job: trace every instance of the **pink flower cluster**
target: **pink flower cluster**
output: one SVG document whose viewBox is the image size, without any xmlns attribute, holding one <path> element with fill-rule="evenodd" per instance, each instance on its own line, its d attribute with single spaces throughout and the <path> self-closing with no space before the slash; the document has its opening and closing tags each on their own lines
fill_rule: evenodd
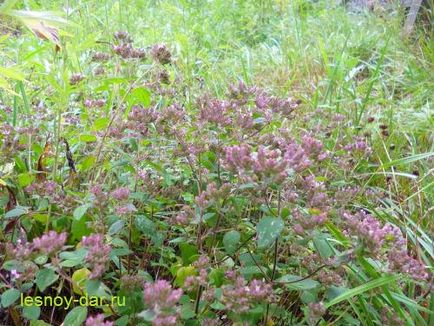
<svg viewBox="0 0 434 326">
<path fill-rule="evenodd" d="M 104 99 L 94 99 L 96 100 L 90 99 L 86 99 L 84 102 L 84 106 L 87 108 L 99 108 L 103 107 L 106 103 L 106 100 Z"/>
<path fill-rule="evenodd" d="M 251 307 L 254 303 L 265 302 L 269 300 L 272 293 L 272 286 L 263 282 L 263 281 L 255 279 L 248 284 L 244 278 L 240 276 L 236 277 L 233 285 L 226 285 L 222 287 L 223 294 L 221 300 L 223 304 L 225 304 L 227 310 L 234 312 L 239 313 L 247 312 Z"/>
<path fill-rule="evenodd" d="M 371 215 L 364 212 L 365 211 L 360 211 L 359 213 L 353 214 L 346 212 L 345 211 L 342 215 L 347 227 L 347 231 L 350 235 L 357 236 L 364 246 L 370 251 L 375 254 L 380 250 L 388 235 L 392 233 L 393 230 L 391 225 L 389 224 L 382 226 L 379 220 L 378 220 Z"/>
<path fill-rule="evenodd" d="M 106 53 L 102 52 L 95 52 L 92 56 L 92 61 L 99 62 L 101 62 L 106 61 L 110 59 L 110 55 Z"/>
<path fill-rule="evenodd" d="M 115 32 L 114 37 L 119 44 L 112 46 L 113 51 L 124 59 L 143 59 L 145 56 L 145 50 L 140 48 L 134 48 L 132 45 L 132 40 L 127 32 L 119 31 L 120 32 Z"/>
<path fill-rule="evenodd" d="M 372 216 L 362 211 L 354 215 L 346 212 L 343 213 L 343 218 L 346 222 L 348 227 L 347 233 L 353 236 L 357 236 L 362 242 L 372 253 L 377 254 L 382 248 L 385 243 L 390 243 L 390 248 L 387 254 L 387 258 L 390 270 L 407 274 L 418 280 L 427 280 L 430 276 L 426 268 L 422 262 L 410 256 L 407 251 L 407 242 L 398 228 L 387 223 L 383 227 L 380 222 Z"/>
<path fill-rule="evenodd" d="M 127 203 L 126 201 L 128 200 L 130 193 L 130 189 L 127 187 L 119 187 L 112 192 L 111 195 L 112 198 L 120 202 L 120 205 L 116 206 L 115 209 L 117 215 L 120 216 L 129 214 L 136 211 L 137 210 L 135 206 L 131 203 Z"/>
<path fill-rule="evenodd" d="M 63 247 L 66 242 L 67 238 L 67 234 L 64 232 L 60 234 L 54 231 L 49 231 L 48 233 L 43 235 L 40 237 L 33 239 L 33 245 L 34 249 L 38 250 L 43 253 L 49 256 L 55 254 Z"/>
<path fill-rule="evenodd" d="M 209 265 L 209 259 L 206 255 L 201 255 L 197 261 L 192 264 L 197 268 L 198 272 L 198 276 L 188 276 L 185 281 L 184 285 L 186 289 L 191 290 L 195 290 L 199 285 L 205 287 L 207 286 L 208 277 L 208 273 L 207 269 Z"/>
<path fill-rule="evenodd" d="M 10 243 L 7 243 L 8 249 L 9 252 L 13 253 L 14 258 L 20 260 L 25 260 L 30 256 L 37 251 L 48 256 L 55 254 L 65 245 L 67 238 L 67 233 L 58 233 L 52 230 L 45 234 L 40 237 L 34 238 L 32 242 L 28 242 L 18 239 L 15 246 Z"/>
<path fill-rule="evenodd" d="M 324 212 L 328 211 L 330 202 L 329 198 L 326 192 L 326 188 L 324 183 L 317 181 L 313 175 L 308 175 L 310 176 L 305 177 L 303 181 L 303 189 L 306 195 L 307 203 L 309 207 L 316 208 L 321 208 Z"/>
<path fill-rule="evenodd" d="M 343 148 L 347 151 L 352 152 L 360 153 L 368 155 L 372 153 L 372 150 L 368 144 L 365 138 L 361 137 L 357 136 L 359 137 L 354 137 L 353 142 L 344 146 Z"/>
<path fill-rule="evenodd" d="M 327 218 L 327 213 L 316 209 L 312 209 L 307 213 L 302 212 L 298 209 L 294 209 L 292 212 L 294 224 L 293 229 L 296 234 L 303 235 L 307 231 L 314 229 L 314 228 L 322 225 L 326 222 Z"/>
<path fill-rule="evenodd" d="M 154 60 L 163 65 L 167 64 L 171 62 L 171 54 L 166 45 L 162 44 L 155 44 L 151 49 L 151 54 L 154 59 Z"/>
<path fill-rule="evenodd" d="M 129 43 L 123 43 L 119 45 L 114 45 L 112 48 L 115 53 L 120 56 L 124 59 L 141 59 L 145 57 L 145 50 L 140 48 L 135 48 Z"/>
<path fill-rule="evenodd" d="M 202 123 L 206 122 L 210 123 L 214 123 L 219 126 L 223 127 L 227 126 L 231 124 L 232 120 L 229 114 L 230 104 L 228 101 L 221 100 L 215 99 L 210 99 L 207 97 L 202 98 L 204 99 L 199 100 L 198 105 L 200 110 L 199 113 L 199 119 Z"/>
<path fill-rule="evenodd" d="M 104 321 L 104 316 L 103 314 L 99 314 L 95 316 L 90 316 L 86 319 L 85 326 L 113 326 L 114 324 L 113 322 L 109 321 Z"/>
<path fill-rule="evenodd" d="M 56 193 L 57 183 L 53 181 L 45 181 L 43 182 L 37 182 L 33 183 L 25 188 L 25 191 L 30 194 L 36 193 L 37 194 L 42 197 L 44 196 L 49 197 L 54 197 Z"/>
<path fill-rule="evenodd" d="M 194 210 L 191 207 L 187 206 L 183 206 L 182 210 L 176 213 L 176 215 L 171 219 L 171 223 L 175 225 L 188 225 L 193 218 L 195 214 Z"/>
<path fill-rule="evenodd" d="M 271 109 L 275 113 L 279 113 L 285 116 L 289 115 L 296 109 L 297 109 L 300 103 L 299 101 L 295 101 L 291 98 L 283 99 L 276 97 L 268 95 L 265 91 L 259 91 L 256 97 L 255 102 L 257 107 L 261 109 Z"/>
<path fill-rule="evenodd" d="M 261 180 L 267 183 L 281 183 L 287 177 L 287 173 L 286 169 L 288 165 L 287 161 L 283 156 L 280 150 L 273 150 L 260 145 L 257 152 L 253 152 L 250 146 L 246 144 L 225 147 L 225 164 L 228 169 L 238 174 L 244 181 L 256 181 Z"/>
<path fill-rule="evenodd" d="M 6 242 L 7 253 L 11 254 L 11 257 L 12 255 L 14 259 L 20 260 L 24 260 L 28 258 L 33 252 L 33 247 L 31 242 L 24 241 L 21 239 L 17 239 L 16 244 L 14 245 L 10 242 Z"/>
<path fill-rule="evenodd" d="M 106 204 L 107 198 L 108 197 L 106 192 L 104 192 L 102 186 L 98 184 L 97 185 L 93 185 L 90 189 L 90 193 L 91 193 L 93 198 L 92 198 L 95 205 L 101 208 L 102 207 Z"/>
<path fill-rule="evenodd" d="M 69 81 L 70 85 L 75 85 L 79 83 L 84 79 L 84 75 L 83 75 L 80 73 L 76 73 L 71 75 Z"/>
<path fill-rule="evenodd" d="M 425 266 L 421 261 L 414 258 L 409 255 L 407 251 L 407 241 L 403 236 L 400 229 L 394 226 L 391 233 L 390 231 L 389 237 L 391 240 L 392 244 L 387 256 L 389 263 L 389 267 L 391 270 L 408 274 L 415 279 L 420 280 L 424 280 L 429 279 L 430 275 Z"/>
<path fill-rule="evenodd" d="M 154 312 L 155 317 L 151 324 L 154 326 L 167 326 L 176 325 L 179 315 L 179 310 L 177 305 L 183 293 L 182 289 L 173 289 L 170 283 L 165 280 L 158 280 L 153 283 L 147 282 L 144 286 L 144 301 L 148 308 Z"/>
<path fill-rule="evenodd" d="M 207 185 L 207 189 L 204 191 L 198 196 L 196 196 L 195 201 L 198 207 L 202 209 L 202 210 L 209 206 L 214 204 L 215 203 L 220 199 L 226 198 L 229 194 L 231 190 L 231 186 L 228 182 L 224 184 L 219 187 L 214 183 L 211 183 Z"/>
<path fill-rule="evenodd" d="M 128 119 L 124 127 L 131 131 L 138 136 L 145 136 L 148 131 L 148 127 L 149 123 L 155 122 L 159 118 L 159 114 L 157 110 L 153 108 L 145 108 L 139 105 L 134 105 L 128 115 Z"/>
<path fill-rule="evenodd" d="M 91 265 L 92 270 L 89 276 L 92 279 L 100 278 L 106 270 L 106 265 L 109 260 L 109 256 L 112 248 L 108 245 L 104 244 L 104 236 L 101 234 L 91 234 L 93 235 L 83 237 L 81 242 L 84 247 L 88 250 L 86 257 L 86 262 Z"/>
<path fill-rule="evenodd" d="M 116 189 L 111 193 L 112 198 L 119 201 L 123 201 L 127 200 L 130 194 L 130 189 L 127 187 L 120 187 Z"/>
</svg>

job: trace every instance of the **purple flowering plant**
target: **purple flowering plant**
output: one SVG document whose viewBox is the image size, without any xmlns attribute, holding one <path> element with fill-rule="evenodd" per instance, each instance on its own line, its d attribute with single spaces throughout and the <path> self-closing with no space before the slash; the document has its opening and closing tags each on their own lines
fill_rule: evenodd
<svg viewBox="0 0 434 326">
<path fill-rule="evenodd" d="M 77 325 L 335 325 L 426 325 L 434 321 L 432 287 L 433 278 L 432 229 L 432 153 L 427 148 L 428 136 L 394 129 L 392 118 L 370 106 L 369 97 L 361 102 L 352 87 L 383 89 L 364 85 L 379 76 L 361 81 L 342 81 L 346 88 L 336 89 L 324 67 L 311 66 L 330 86 L 324 91 L 322 84 L 268 82 L 268 73 L 229 74 L 216 83 L 202 71 L 212 63 L 191 58 L 208 40 L 187 51 L 182 42 L 144 41 L 134 29 L 108 32 L 112 26 L 89 36 L 82 45 L 61 35 L 66 45 L 53 57 L 45 46 L 28 56 L 28 81 L 19 80 L 15 92 L 0 98 L 0 325 L 62 324 L 74 319 Z M 70 312 L 60 307 L 27 308 L 19 305 L 19 296 L 95 296 L 104 301 L 104 305 L 81 307 L 75 303 Z M 273 15 L 260 18 L 249 17 L 257 24 L 286 17 L 273 3 Z M 259 41 L 245 34 L 245 43 Z M 35 64 L 30 59 L 33 55 L 43 63 Z M 34 46 L 22 41 L 26 51 Z M 274 71 L 275 78 L 288 71 Z M 346 55 L 359 51 L 351 46 Z M 125 298 L 125 305 L 112 299 Z M 263 48 L 273 51 L 265 42 Z"/>
</svg>

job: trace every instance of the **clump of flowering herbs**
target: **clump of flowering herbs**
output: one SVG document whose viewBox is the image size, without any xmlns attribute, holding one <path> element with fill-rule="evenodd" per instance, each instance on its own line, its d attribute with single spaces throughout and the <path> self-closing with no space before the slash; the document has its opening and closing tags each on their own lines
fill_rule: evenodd
<svg viewBox="0 0 434 326">
<path fill-rule="evenodd" d="M 70 85 L 76 85 L 80 83 L 84 78 L 84 75 L 80 73 L 76 73 L 71 75 L 69 81 Z"/>
<path fill-rule="evenodd" d="M 237 276 L 231 271 L 226 274 L 230 280 L 234 283 L 222 286 L 222 294 L 221 301 L 229 312 L 242 313 L 248 312 L 252 308 L 254 304 L 271 302 L 270 301 L 272 293 L 272 286 L 261 280 L 254 279 L 248 283 L 242 276 Z"/>
<path fill-rule="evenodd" d="M 67 234 L 64 232 L 60 234 L 54 231 L 49 231 L 48 233 L 43 235 L 40 237 L 33 239 L 33 248 L 44 254 L 48 256 L 55 254 L 64 246 L 67 239 Z"/>
<path fill-rule="evenodd" d="M 92 270 L 89 276 L 92 279 L 96 279 L 102 277 L 104 272 L 106 271 L 106 266 L 110 258 L 111 246 L 104 243 L 104 235 L 100 234 L 93 234 L 88 236 L 83 237 L 81 242 L 83 247 L 85 247 L 88 251 L 85 259 L 92 269 Z"/>
<path fill-rule="evenodd" d="M 382 225 L 380 221 L 363 211 L 353 214 L 344 211 L 343 216 L 348 228 L 347 234 L 357 237 L 361 243 L 363 249 L 367 250 L 374 255 L 378 255 L 382 251 L 387 251 L 387 262 L 391 271 L 401 272 L 409 275 L 415 279 L 420 280 L 425 280 L 429 278 L 429 274 L 424 264 L 420 261 L 410 256 L 407 252 L 407 242 L 398 228 L 390 224 Z"/>
<path fill-rule="evenodd" d="M 171 54 L 166 45 L 162 44 L 157 44 L 152 47 L 151 52 L 152 56 L 154 60 L 163 65 L 167 64 L 171 62 Z"/>
<path fill-rule="evenodd" d="M 114 32 L 114 38 L 117 43 L 112 46 L 114 53 L 118 55 L 124 59 L 144 59 L 146 55 L 145 50 L 141 48 L 137 48 L 133 47 L 132 43 L 132 39 L 130 35 L 126 32 L 122 31 Z"/>
<path fill-rule="evenodd" d="M 183 292 L 181 289 L 173 289 L 169 282 L 165 280 L 158 280 L 152 283 L 150 282 L 145 283 L 144 288 L 144 301 L 148 309 L 141 313 L 140 316 L 151 322 L 155 326 L 164 326 L 177 325 L 180 311 L 178 304 Z"/>
</svg>

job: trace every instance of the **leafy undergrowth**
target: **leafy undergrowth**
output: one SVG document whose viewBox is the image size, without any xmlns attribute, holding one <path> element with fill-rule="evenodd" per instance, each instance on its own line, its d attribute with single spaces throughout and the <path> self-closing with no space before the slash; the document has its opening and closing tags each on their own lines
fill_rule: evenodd
<svg viewBox="0 0 434 326">
<path fill-rule="evenodd" d="M 324 61 L 322 66 L 302 52 L 310 46 L 313 31 L 298 27 L 291 73 L 276 56 L 251 70 L 243 63 L 240 71 L 228 69 L 237 58 L 228 51 L 213 58 L 191 63 L 189 56 L 167 42 L 141 48 L 133 35 L 121 29 L 102 41 L 59 39 L 55 28 L 51 29 L 56 47 L 26 34 L 8 35 L 9 43 L 26 49 L 20 53 L 22 74 L 12 70 L 6 75 L 15 86 L 2 93 L 0 141 L 0 214 L 0 322 L 9 325 L 309 325 L 430 325 L 434 322 L 432 286 L 433 240 L 433 156 L 429 86 L 432 81 L 421 66 L 432 67 L 428 61 L 418 62 L 402 54 L 398 38 L 383 39 L 387 29 L 361 39 L 337 36 L 334 51 L 318 40 L 318 56 Z M 270 34 L 277 36 L 279 29 L 266 10 L 277 10 L 280 20 L 290 22 L 294 17 L 319 20 L 327 28 L 327 15 L 341 16 L 356 35 L 359 27 L 341 8 L 329 13 L 306 0 L 288 8 L 283 0 L 271 6 L 246 8 L 241 0 L 230 27 L 212 30 L 223 34 L 247 23 L 240 13 L 261 12 L 260 16 L 251 18 L 251 26 L 236 30 L 243 44 L 259 61 Z M 75 297 L 70 306 L 23 304 L 23 297 Z M 390 108 L 412 101 L 417 109 L 406 112 Z M 394 60 L 405 60 L 410 73 L 404 74 Z M 212 20 L 224 14 L 225 5 L 219 1 L 221 12 L 214 8 Z M 207 47 L 206 34 L 197 35 L 196 43 Z M 204 11 L 192 4 L 190 10 L 204 19 Z M 12 63 L 14 50 L 9 51 L 3 62 Z M 81 305 L 79 298 L 103 298 Z M 284 9 L 292 8 L 294 16 L 287 17 Z M 376 21 L 376 17 L 368 16 L 366 25 Z M 175 11 L 172 7 L 158 9 L 167 13 Z M 320 79 L 313 90 L 310 82 Z M 280 78 L 290 80 L 278 86 Z M 285 50 L 268 47 L 269 52 Z"/>
</svg>

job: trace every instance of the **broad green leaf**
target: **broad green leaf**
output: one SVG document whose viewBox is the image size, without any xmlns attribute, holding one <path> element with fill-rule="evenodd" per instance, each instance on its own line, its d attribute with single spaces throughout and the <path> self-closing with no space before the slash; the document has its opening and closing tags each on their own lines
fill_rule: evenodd
<svg viewBox="0 0 434 326">
<path fill-rule="evenodd" d="M 86 142 L 88 143 L 92 142 L 96 142 L 97 141 L 97 137 L 94 135 L 84 134 L 86 135 L 80 135 L 80 141 Z"/>
<path fill-rule="evenodd" d="M 4 308 L 6 308 L 13 304 L 20 296 L 21 292 L 18 290 L 14 288 L 11 288 L 2 293 L 1 298 L 1 306 Z"/>
<path fill-rule="evenodd" d="M 45 269 L 39 270 L 36 274 L 36 278 L 35 280 L 38 287 L 41 292 L 45 291 L 45 289 L 56 281 L 59 277 L 52 269 L 48 268 L 43 268 Z"/>
<path fill-rule="evenodd" d="M 184 283 L 186 279 L 188 276 L 192 276 L 196 274 L 196 270 L 195 267 L 191 266 L 186 266 L 179 268 L 177 271 L 175 280 L 174 284 L 179 287 L 185 286 L 184 285 Z"/>
<path fill-rule="evenodd" d="M 18 206 L 13 209 L 9 211 L 5 214 L 5 218 L 13 218 L 21 216 L 28 213 L 28 209 L 25 207 Z"/>
<path fill-rule="evenodd" d="M 31 320 L 30 322 L 30 326 L 51 326 L 51 325 L 47 323 L 42 320 Z"/>
<path fill-rule="evenodd" d="M 66 326 L 81 326 L 84 321 L 86 320 L 87 314 L 87 307 L 82 306 L 78 306 L 78 307 L 73 308 L 66 316 L 63 323 Z"/>
<path fill-rule="evenodd" d="M 156 315 L 153 309 L 147 309 L 138 314 L 138 316 L 149 322 L 151 322 L 155 319 Z"/>
<path fill-rule="evenodd" d="M 24 306 L 23 309 L 23 317 L 29 320 L 37 320 L 39 317 L 41 312 L 41 308 L 38 306 L 33 305 L 31 306 Z"/>
<path fill-rule="evenodd" d="M 314 237 L 313 242 L 321 257 L 326 259 L 331 257 L 334 253 L 332 247 L 324 234 L 318 234 L 320 235 Z"/>
<path fill-rule="evenodd" d="M 92 205 L 90 204 L 84 204 L 80 206 L 79 206 L 74 210 L 73 215 L 74 219 L 79 220 L 82 218 L 87 211 Z"/>
<path fill-rule="evenodd" d="M 61 252 L 59 256 L 63 261 L 61 262 L 61 266 L 64 267 L 73 267 L 81 264 L 84 262 L 87 252 L 88 251 L 83 248 L 80 249 L 73 252 Z"/>
<path fill-rule="evenodd" d="M 87 156 L 81 163 L 81 169 L 82 171 L 86 171 L 94 167 L 94 165 L 96 161 L 96 157 L 94 156 Z"/>
<path fill-rule="evenodd" d="M 87 235 L 91 234 L 92 230 L 88 227 L 87 223 L 92 219 L 88 218 L 90 217 L 84 216 L 79 219 L 78 220 L 74 218 L 71 225 L 71 236 L 72 240 L 81 240 L 83 236 L 87 236 Z"/>
<path fill-rule="evenodd" d="M 136 227 L 145 235 L 150 236 L 156 232 L 156 230 L 155 223 L 145 216 L 143 215 L 138 215 L 137 217 L 136 215 L 135 221 Z"/>
<path fill-rule="evenodd" d="M 120 232 L 122 229 L 125 223 L 125 221 L 123 220 L 118 220 L 112 224 L 109 229 L 108 232 L 109 235 L 114 235 Z"/>
<path fill-rule="evenodd" d="M 88 279 L 86 282 L 86 294 L 90 296 L 96 296 L 102 298 L 108 298 L 110 297 L 109 292 L 110 291 L 106 285 L 102 282 L 99 280 Z"/>
<path fill-rule="evenodd" d="M 195 260 L 195 256 L 199 255 L 198 254 L 198 250 L 196 246 L 186 243 L 182 243 L 181 245 L 180 243 L 181 257 L 185 266 L 190 264 Z"/>
<path fill-rule="evenodd" d="M 209 274 L 209 279 L 214 286 L 219 287 L 223 284 L 225 277 L 225 272 L 221 269 L 212 269 L 210 273 Z"/>
<path fill-rule="evenodd" d="M 73 291 L 78 294 L 82 295 L 86 293 L 85 288 L 85 284 L 90 274 L 91 273 L 89 269 L 85 268 L 81 268 L 81 269 L 75 271 L 72 276 L 71 278 L 73 282 Z"/>
<path fill-rule="evenodd" d="M 256 228 L 258 236 L 258 247 L 263 248 L 268 246 L 272 244 L 275 239 L 279 236 L 283 229 L 284 225 L 282 218 L 267 217 L 263 217 L 259 222 Z"/>
<path fill-rule="evenodd" d="M 94 130 L 98 131 L 101 130 L 105 129 L 108 125 L 109 123 L 109 119 L 104 117 L 105 118 L 100 118 L 96 120 L 95 119 L 94 126 Z"/>
<path fill-rule="evenodd" d="M 234 230 L 233 230 L 226 233 L 223 238 L 223 242 L 225 249 L 228 254 L 231 254 L 235 252 L 240 241 L 240 239 L 241 237 L 239 232 Z"/>
</svg>

